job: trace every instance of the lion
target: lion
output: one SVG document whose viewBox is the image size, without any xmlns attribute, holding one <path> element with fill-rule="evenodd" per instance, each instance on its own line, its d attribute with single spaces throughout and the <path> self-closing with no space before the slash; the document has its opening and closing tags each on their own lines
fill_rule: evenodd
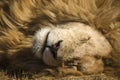
<svg viewBox="0 0 120 80">
<path fill-rule="evenodd" d="M 23 69 L 28 69 L 28 62 L 26 61 L 36 60 L 40 60 L 34 58 L 34 50 L 32 53 L 33 41 L 33 37 L 35 33 L 38 29 L 42 29 L 46 26 L 50 27 L 52 25 L 57 27 L 61 27 L 55 25 L 66 25 L 67 23 L 71 23 L 75 22 L 79 24 L 84 24 L 89 26 L 97 31 L 108 41 L 112 48 L 112 52 L 106 52 L 110 55 L 109 60 L 111 63 L 113 67 L 119 67 L 120 65 L 119 58 L 120 54 L 119 50 L 120 46 L 119 41 L 119 32 L 120 34 L 119 28 L 120 30 L 119 25 L 116 25 L 120 20 L 119 21 L 120 11 L 113 4 L 115 0 L 66 0 L 17 0 L 1 0 L 0 3 L 0 66 L 4 67 L 8 69 L 10 67 L 15 68 L 15 66 L 16 66 Z M 103 65 L 101 58 L 98 62 L 102 65 Z M 91 60 L 96 60 L 97 62 L 96 58 L 92 57 L 91 56 Z M 35 70 L 35 67 L 32 62 L 32 69 L 34 68 Z M 60 41 L 60 46 L 63 42 L 64 41 Z M 82 60 L 84 61 L 83 62 L 87 59 L 86 58 Z M 101 67 L 100 73 L 102 71 L 103 71 Z M 39 64 L 40 66 L 44 64 Z"/>
</svg>

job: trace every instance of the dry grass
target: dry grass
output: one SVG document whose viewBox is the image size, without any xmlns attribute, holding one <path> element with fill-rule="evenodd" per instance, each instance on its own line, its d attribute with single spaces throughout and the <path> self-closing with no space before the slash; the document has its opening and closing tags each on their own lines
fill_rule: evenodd
<svg viewBox="0 0 120 80">
<path fill-rule="evenodd" d="M 104 72 L 100 74 L 90 75 L 83 75 L 85 74 L 79 75 L 78 73 L 78 75 L 73 73 L 73 74 L 60 73 L 57 69 L 59 68 L 53 67 L 49 67 L 44 64 L 41 60 L 34 58 L 36 59 L 32 58 L 34 59 L 27 62 L 26 61 L 25 64 L 23 60 L 19 61 L 18 65 L 17 63 L 12 64 L 12 66 L 10 66 L 5 69 L 0 71 L 0 80 L 120 80 L 120 74 L 119 67 L 117 70 L 117 68 L 115 69 L 109 66 L 108 68 L 107 66 Z M 26 67 L 27 65 L 27 69 L 25 68 L 23 69 L 24 66 Z M 22 70 L 20 66 L 20 64 L 22 67 Z M 38 64 L 42 64 L 43 65 L 38 65 Z M 25 65 L 23 66 L 21 65 Z"/>
<path fill-rule="evenodd" d="M 5 73 L 4 72 L 0 72 L 0 80 L 118 80 L 120 79 L 113 77 L 115 78 L 108 76 L 107 76 L 103 74 L 94 75 L 82 76 L 72 76 L 60 77 L 56 77 L 46 76 L 42 76 L 42 77 L 38 75 L 40 74 L 34 74 L 34 76 L 28 75 L 30 77 L 23 77 L 19 78 L 13 77 L 9 77 L 4 75 Z"/>
</svg>

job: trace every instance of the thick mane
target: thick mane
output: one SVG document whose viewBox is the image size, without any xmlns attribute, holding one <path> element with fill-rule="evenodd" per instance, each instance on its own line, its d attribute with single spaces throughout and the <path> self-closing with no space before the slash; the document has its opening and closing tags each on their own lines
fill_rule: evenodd
<svg viewBox="0 0 120 80">
<path fill-rule="evenodd" d="M 113 0 L 90 0 L 92 1 L 84 0 L 69 0 L 71 1 L 63 0 L 28 0 L 30 1 L 22 0 L 7 0 L 5 1 L 0 1 L 1 5 L 1 9 L 0 14 L 1 24 L 5 23 L 4 24 L 11 28 L 15 27 L 20 28 L 22 27 L 23 28 L 31 26 L 33 27 L 36 24 L 42 24 L 47 25 L 48 23 L 52 23 L 54 24 L 67 22 L 74 21 L 86 23 L 93 25 L 94 25 L 98 28 L 102 27 L 102 29 L 104 25 L 104 27 L 108 27 L 112 21 L 114 21 L 118 15 L 118 11 L 117 8 L 113 8 L 112 3 L 113 5 Z"/>
</svg>

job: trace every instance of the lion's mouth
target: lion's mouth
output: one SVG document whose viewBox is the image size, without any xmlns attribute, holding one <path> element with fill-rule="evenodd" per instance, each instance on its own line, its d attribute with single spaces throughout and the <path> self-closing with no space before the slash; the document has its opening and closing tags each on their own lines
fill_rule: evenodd
<svg viewBox="0 0 120 80">
<path fill-rule="evenodd" d="M 43 54 L 47 45 L 48 35 L 49 37 L 50 32 L 48 32 L 46 36 L 46 38 L 43 44 L 43 46 L 41 50 L 42 50 L 41 53 L 43 57 Z"/>
<path fill-rule="evenodd" d="M 63 61 L 63 59 L 61 58 L 58 59 L 59 63 L 58 66 L 61 67 L 65 68 L 69 68 L 76 67 L 76 69 L 79 65 L 80 67 L 81 62 L 80 58 L 74 58 L 69 60 Z"/>
</svg>

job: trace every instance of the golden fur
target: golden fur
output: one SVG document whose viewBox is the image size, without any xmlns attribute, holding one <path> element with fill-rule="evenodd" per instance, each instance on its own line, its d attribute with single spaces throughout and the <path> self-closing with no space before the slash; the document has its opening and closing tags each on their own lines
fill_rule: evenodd
<svg viewBox="0 0 120 80">
<path fill-rule="evenodd" d="M 119 27 L 116 29 L 110 27 L 110 24 L 115 23 L 116 25 L 116 22 L 118 19 L 120 11 L 116 8 L 112 4 L 114 0 L 1 0 L 0 3 L 0 63 L 5 63 L 3 62 L 9 59 L 11 65 L 12 63 L 17 64 L 17 62 L 14 63 L 14 58 L 16 61 L 16 55 L 28 55 L 28 53 L 32 53 L 31 49 L 32 43 L 32 37 L 35 31 L 43 27 L 43 25 L 49 26 L 51 24 L 55 25 L 58 24 L 63 24 L 69 22 L 79 22 L 87 24 L 92 26 L 101 31 L 108 39 L 113 47 L 112 56 L 115 62 L 117 62 L 116 64 L 120 66 L 120 64 L 118 60 L 119 57 L 118 56 L 120 56 L 119 47 Z M 117 35 L 118 37 L 116 37 L 114 41 L 110 40 L 115 38 L 114 37 L 110 35 Z M 116 32 L 117 30 L 118 34 Z M 117 47 L 114 46 L 118 45 L 117 46 Z M 116 42 L 117 41 L 118 41 L 118 43 Z M 19 64 L 19 59 L 18 62 Z M 115 59 L 114 57 L 115 55 Z"/>
</svg>

